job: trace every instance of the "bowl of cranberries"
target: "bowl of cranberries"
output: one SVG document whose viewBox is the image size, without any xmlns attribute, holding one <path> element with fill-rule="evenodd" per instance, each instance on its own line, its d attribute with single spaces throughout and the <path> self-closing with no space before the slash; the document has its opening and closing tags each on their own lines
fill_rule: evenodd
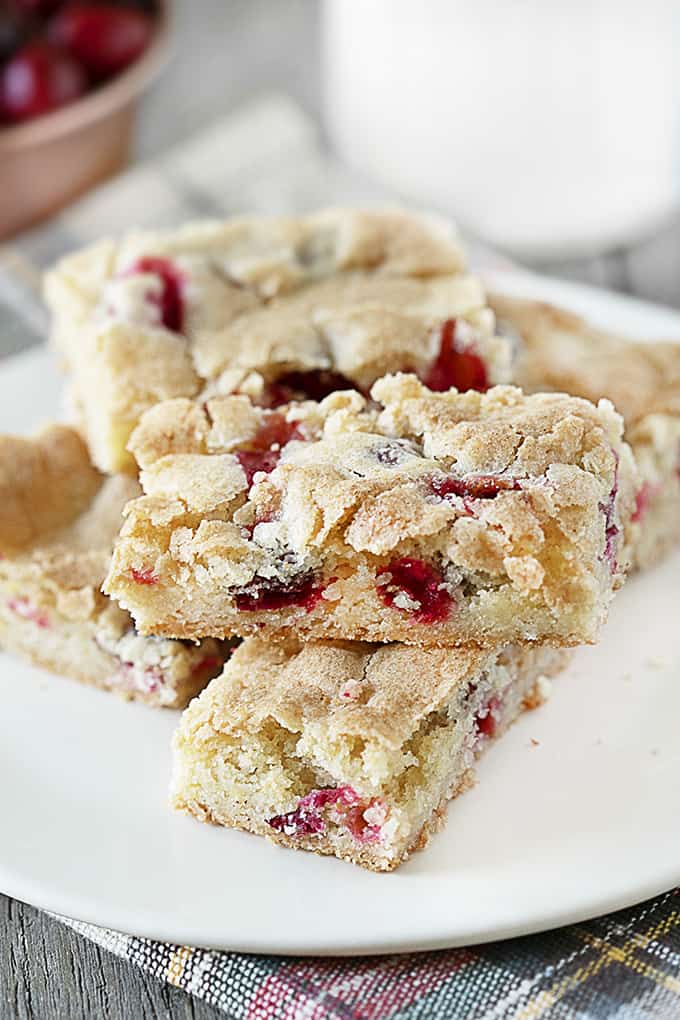
<svg viewBox="0 0 680 1020">
<path fill-rule="evenodd" d="M 167 2 L 159 0 L 0 0 L 0 237 L 8 236 L 46 217 L 95 184 L 121 169 L 128 157 L 138 98 L 165 63 L 168 46 Z"/>
</svg>

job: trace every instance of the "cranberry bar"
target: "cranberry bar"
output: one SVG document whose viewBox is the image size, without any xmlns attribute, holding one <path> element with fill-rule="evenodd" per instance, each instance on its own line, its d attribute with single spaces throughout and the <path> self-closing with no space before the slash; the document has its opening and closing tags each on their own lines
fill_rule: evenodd
<svg viewBox="0 0 680 1020">
<path fill-rule="evenodd" d="M 394 870 L 414 850 L 425 846 L 431 833 L 441 826 L 448 801 L 472 783 L 474 759 L 524 710 L 540 703 L 549 685 L 548 677 L 564 667 L 568 652 L 543 646 L 489 650 L 457 649 L 417 649 L 402 645 L 372 645 L 348 642 L 299 644 L 292 639 L 281 645 L 253 637 L 239 647 L 224 671 L 184 713 L 174 739 L 173 806 L 203 820 L 266 836 L 284 846 L 334 855 L 376 871 Z"/>
<path fill-rule="evenodd" d="M 494 333 L 494 322 L 479 279 L 465 272 L 462 251 L 441 223 L 400 213 L 331 210 L 300 218 L 247 218 L 193 225 L 165 234 L 136 233 L 117 242 L 105 241 L 62 260 L 46 279 L 46 297 L 53 316 L 53 339 L 71 369 L 75 398 L 94 462 L 104 471 L 130 470 L 134 466 L 125 445 L 142 412 L 162 399 L 219 392 L 243 392 L 263 406 L 276 407 L 298 398 L 320 398 L 335 390 L 355 387 L 366 392 L 378 377 L 397 369 L 417 372 L 434 389 L 478 389 L 509 380 L 511 344 Z"/>
<path fill-rule="evenodd" d="M 72 429 L 54 425 L 35 439 L 0 436 L 0 646 L 48 670 L 157 706 L 184 707 L 222 667 L 227 654 L 223 643 L 209 639 L 200 645 L 138 635 L 129 616 L 100 592 L 125 503 L 140 492 L 137 483 L 124 475 L 104 479 L 90 464 L 84 443 Z"/>
<path fill-rule="evenodd" d="M 634 517 L 640 526 L 634 552 L 636 566 L 643 568 L 659 560 L 680 540 L 680 343 L 634 341 L 593 328 L 576 315 L 541 303 L 496 296 L 492 302 L 500 318 L 520 335 L 521 343 L 516 372 L 517 380 L 527 391 L 560 390 L 592 400 L 609 397 L 624 418 L 626 439 L 630 443 L 639 468 L 641 480 Z"/>
<path fill-rule="evenodd" d="M 206 403 L 172 400 L 149 411 L 132 438 L 146 495 L 129 505 L 104 589 L 132 613 L 141 632 L 184 638 L 243 636 L 294 628 L 300 637 L 402 642 L 424 646 L 544 640 L 566 645 L 593 641 L 627 565 L 636 483 L 631 451 L 621 439 L 622 421 L 606 400 L 598 406 L 564 395 L 525 395 L 514 387 L 494 387 L 486 393 L 431 393 L 414 375 L 387 376 L 372 387 L 373 404 L 356 392 L 339 392 L 322 401 L 291 405 L 284 413 L 256 408 L 243 396 L 216 397 Z"/>
</svg>

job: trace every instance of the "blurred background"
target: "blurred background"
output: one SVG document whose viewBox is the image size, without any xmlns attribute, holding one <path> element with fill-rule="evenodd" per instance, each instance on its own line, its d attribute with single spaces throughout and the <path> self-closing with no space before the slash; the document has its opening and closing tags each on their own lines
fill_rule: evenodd
<svg viewBox="0 0 680 1020">
<path fill-rule="evenodd" d="M 256 209 L 284 212 L 336 201 L 401 200 L 454 217 L 468 237 L 480 239 L 494 252 L 538 269 L 680 305 L 679 135 L 680 91 L 680 10 L 676 0 L 563 2 L 480 0 L 361 0 L 121 0 L 111 3 L 76 0 L 0 0 L 0 231 L 8 245 L 39 265 L 55 257 L 68 242 L 83 243 L 93 233 L 135 225 L 165 225 L 184 213 L 209 215 Z M 289 162 L 276 185 L 273 162 L 268 188 L 254 189 L 243 147 L 275 158 L 277 132 L 298 139 L 297 173 Z M 141 187 L 141 170 L 153 168 L 164 186 L 193 160 L 193 172 L 181 174 L 182 201 Z M 58 209 L 98 183 L 99 205 L 92 196 L 65 213 Z M 134 176 L 114 178 L 131 164 Z M 36 219 L 44 225 L 25 233 Z"/>
</svg>

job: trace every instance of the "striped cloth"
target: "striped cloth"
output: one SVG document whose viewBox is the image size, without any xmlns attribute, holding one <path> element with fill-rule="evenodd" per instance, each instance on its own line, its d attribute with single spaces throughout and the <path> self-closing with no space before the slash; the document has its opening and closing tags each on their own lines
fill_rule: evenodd
<svg viewBox="0 0 680 1020">
<path fill-rule="evenodd" d="M 680 889 L 644 904 L 591 922 L 538 935 L 468 949 L 357 959 L 296 959 L 217 952 L 150 941 L 60 917 L 61 923 L 146 972 L 214 1005 L 234 1020 L 452 1020 L 562 1020 L 680 1018 Z M 44 339 L 46 319 L 37 296 L 41 270 L 62 253 L 120 229 L 121 208 L 127 222 L 142 227 L 170 226 L 192 218 L 254 210 L 263 212 L 302 211 L 328 204 L 384 203 L 385 196 L 323 153 L 311 122 L 285 97 L 270 95 L 150 163 L 139 166 L 94 192 L 44 227 L 28 233 L 10 247 L 0 248 L 0 354 L 8 355 Z M 473 247 L 472 262 L 503 264 L 492 252 Z"/>
<path fill-rule="evenodd" d="M 455 1020 L 636 1020 L 680 1017 L 680 890 L 675 890 L 647 903 L 591 922 L 537 935 L 467 949 L 355 959 L 294 959 L 218 952 L 160 943 L 125 935 L 62 918 L 70 927 L 158 978 L 181 988 L 217 1007 L 234 1020 Z"/>
</svg>

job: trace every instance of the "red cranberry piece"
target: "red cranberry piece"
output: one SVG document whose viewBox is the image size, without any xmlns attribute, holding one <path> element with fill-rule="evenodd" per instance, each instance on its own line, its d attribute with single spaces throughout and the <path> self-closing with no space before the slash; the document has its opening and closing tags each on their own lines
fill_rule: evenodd
<svg viewBox="0 0 680 1020">
<path fill-rule="evenodd" d="M 367 809 L 383 803 L 376 797 L 367 802 L 363 801 L 351 786 L 314 790 L 300 799 L 295 809 L 289 812 L 267 819 L 267 823 L 274 829 L 289 836 L 315 835 L 325 832 L 326 822 L 323 813 L 326 808 L 335 807 L 343 823 L 358 842 L 365 844 L 375 842 L 380 839 L 380 826 L 370 824 L 363 816 Z"/>
<path fill-rule="evenodd" d="M 433 493 L 444 499 L 449 495 L 456 495 L 464 498 L 485 499 L 495 498 L 500 491 L 515 491 L 520 489 L 520 482 L 516 479 L 490 475 L 479 475 L 462 478 L 455 478 L 451 476 L 437 477 L 431 479 L 430 484 Z"/>
<path fill-rule="evenodd" d="M 497 716 L 501 703 L 497 697 L 492 697 L 489 701 L 476 717 L 474 723 L 476 732 L 480 735 L 491 739 L 496 733 L 498 724 Z"/>
<path fill-rule="evenodd" d="M 157 583 L 159 579 L 151 567 L 139 569 L 133 568 L 129 571 L 132 578 L 136 583 L 144 585 L 153 585 Z"/>
<path fill-rule="evenodd" d="M 475 390 L 485 392 L 489 387 L 487 370 L 483 360 L 471 346 L 459 346 L 456 339 L 456 319 L 448 319 L 442 324 L 439 353 L 425 375 L 423 380 L 428 388 L 436 392 L 443 392 L 455 387 L 459 391 Z"/>
<path fill-rule="evenodd" d="M 254 475 L 258 472 L 271 473 L 278 463 L 280 456 L 280 450 L 254 451 L 238 451 L 236 455 L 238 462 L 245 472 L 248 486 L 252 486 Z"/>
<path fill-rule="evenodd" d="M 300 799 L 295 809 L 289 812 L 269 818 L 266 822 L 273 828 L 290 836 L 309 835 L 319 834 L 325 831 L 325 822 L 321 812 L 330 804 L 334 804 L 347 797 L 346 791 L 354 793 L 349 786 L 339 788 L 325 788 L 312 791 Z M 354 798 L 350 797 L 350 802 L 354 804 Z"/>
<path fill-rule="evenodd" d="M 87 90 L 87 79 L 85 73 L 75 60 L 48 43 L 39 41 L 27 45 L 18 51 L 0 71 L 0 110 L 4 118 L 12 122 L 20 122 L 55 110 L 75 100 Z"/>
<path fill-rule="evenodd" d="M 153 30 L 153 23 L 150 18 L 138 11 L 123 9 L 110 4 L 76 4 L 69 4 L 53 18 L 48 27 L 48 34 L 51 41 L 67 50 L 74 57 L 96 78 L 104 78 L 122 70 L 137 59 L 148 46 Z"/>
<path fill-rule="evenodd" d="M 168 330 L 178 333 L 183 333 L 185 313 L 183 293 L 185 280 L 183 275 L 169 259 L 159 256 L 143 256 L 136 260 L 122 275 L 126 276 L 138 274 L 153 274 L 161 280 L 162 286 L 160 296 L 152 295 L 149 299 L 158 305 L 162 325 Z"/>
<path fill-rule="evenodd" d="M 301 578 L 287 583 L 261 579 L 257 581 L 248 592 L 236 594 L 235 598 L 236 608 L 240 611 L 252 612 L 257 611 L 273 611 L 293 607 L 300 607 L 309 612 L 321 599 L 325 586 L 317 585 L 312 575 L 305 575 Z"/>
<path fill-rule="evenodd" d="M 252 485 L 254 475 L 259 471 L 266 473 L 273 471 L 280 459 L 281 451 L 286 444 L 292 440 L 300 440 L 304 438 L 299 430 L 297 423 L 288 422 L 282 414 L 274 413 L 267 417 L 266 421 L 248 444 L 246 448 L 238 450 L 235 455 L 246 475 L 248 487 Z"/>
<path fill-rule="evenodd" d="M 316 835 L 325 831 L 325 822 L 320 814 L 304 805 L 301 801 L 299 806 L 292 811 L 267 819 L 267 824 L 272 828 L 289 836 Z"/>
<path fill-rule="evenodd" d="M 413 618 L 422 623 L 432 623 L 441 621 L 447 618 L 453 605 L 453 598 L 443 586 L 443 576 L 425 561 L 406 557 L 392 561 L 386 568 L 379 571 L 378 576 L 391 575 L 388 582 L 377 586 L 378 595 L 386 605 L 401 608 L 396 602 L 400 595 L 406 595 L 410 601 L 417 603 L 418 607 L 412 611 Z"/>
<path fill-rule="evenodd" d="M 300 371 L 294 371 L 280 375 L 275 381 L 268 386 L 265 394 L 266 406 L 277 407 L 295 400 L 302 400 L 306 399 L 320 401 L 334 392 L 354 389 L 358 389 L 357 385 L 340 373 L 324 370 L 311 370 L 306 372 Z"/>
<path fill-rule="evenodd" d="M 346 786 L 324 788 L 313 791 L 304 798 L 305 802 L 317 809 L 321 809 L 330 805 L 337 805 L 341 804 L 350 806 L 356 804 L 359 800 L 359 796 L 351 786 L 345 785 Z"/>
</svg>

